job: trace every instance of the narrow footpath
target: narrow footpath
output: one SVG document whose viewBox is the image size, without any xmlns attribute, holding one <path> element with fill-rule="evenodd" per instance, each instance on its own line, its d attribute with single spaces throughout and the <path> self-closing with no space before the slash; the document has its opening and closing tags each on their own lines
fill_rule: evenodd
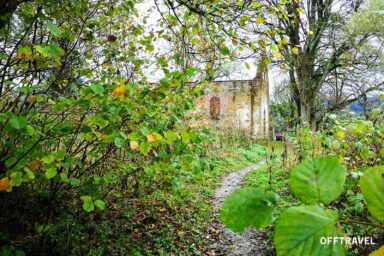
<svg viewBox="0 0 384 256">
<path fill-rule="evenodd" d="M 215 197 L 212 202 L 213 206 L 213 219 L 208 231 L 207 239 L 210 244 L 207 254 L 210 256 L 215 255 L 238 256 L 263 256 L 268 255 L 268 246 L 266 236 L 266 231 L 259 231 L 252 228 L 248 228 L 241 234 L 234 233 L 228 229 L 217 219 L 223 202 L 226 196 L 227 196 L 236 190 L 242 187 L 245 175 L 254 170 L 259 168 L 266 163 L 262 161 L 256 164 L 239 171 L 232 173 L 223 179 L 220 187 L 215 191 Z"/>
</svg>

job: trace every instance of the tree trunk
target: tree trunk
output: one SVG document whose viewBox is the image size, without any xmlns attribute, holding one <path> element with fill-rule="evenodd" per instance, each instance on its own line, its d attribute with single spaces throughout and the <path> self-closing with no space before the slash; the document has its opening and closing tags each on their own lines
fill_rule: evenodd
<svg viewBox="0 0 384 256">
<path fill-rule="evenodd" d="M 300 122 L 301 126 L 305 127 L 309 127 L 309 126 L 311 122 L 311 108 L 310 104 L 308 104 L 307 98 L 305 94 L 306 93 L 301 93 L 300 98 Z"/>
</svg>

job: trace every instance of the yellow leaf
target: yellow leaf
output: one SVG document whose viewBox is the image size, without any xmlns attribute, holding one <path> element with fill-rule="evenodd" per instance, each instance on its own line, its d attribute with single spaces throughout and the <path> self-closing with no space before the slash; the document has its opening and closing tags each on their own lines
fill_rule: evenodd
<svg viewBox="0 0 384 256">
<path fill-rule="evenodd" d="M 151 134 L 147 136 L 148 143 L 149 142 L 154 142 L 158 139 L 157 138 L 155 134 Z"/>
<path fill-rule="evenodd" d="M 139 150 L 139 143 L 135 141 L 130 141 L 130 148 L 133 150 Z"/>
<path fill-rule="evenodd" d="M 0 180 L 0 191 L 7 191 L 10 187 L 10 181 L 8 177 L 6 177 L 1 179 Z"/>
<path fill-rule="evenodd" d="M 257 18 L 256 19 L 256 23 L 259 24 L 264 24 L 266 20 L 264 19 L 266 18 L 259 17 Z"/>
<path fill-rule="evenodd" d="M 383 256 L 384 254 L 384 245 L 382 246 L 377 250 L 376 250 L 369 254 L 369 256 Z"/>
<path fill-rule="evenodd" d="M 341 138 L 345 138 L 345 134 L 346 135 L 344 131 L 342 130 L 340 130 L 336 132 L 335 135 L 337 137 Z"/>
<path fill-rule="evenodd" d="M 121 83 L 123 84 L 119 84 L 121 85 L 117 87 L 113 90 L 113 96 L 117 97 L 121 96 L 126 97 L 127 95 L 126 88 L 125 84 Z"/>
<path fill-rule="evenodd" d="M 29 95 L 28 102 L 32 104 L 38 100 L 38 95 L 31 95 L 30 97 Z"/>
<path fill-rule="evenodd" d="M 280 52 L 276 51 L 277 52 L 274 52 L 273 56 L 278 59 L 282 58 L 282 56 Z"/>
</svg>

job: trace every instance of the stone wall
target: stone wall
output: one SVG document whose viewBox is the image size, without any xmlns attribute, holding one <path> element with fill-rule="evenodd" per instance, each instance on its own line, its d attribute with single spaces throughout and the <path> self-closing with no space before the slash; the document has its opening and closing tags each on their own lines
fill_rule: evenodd
<svg viewBox="0 0 384 256">
<path fill-rule="evenodd" d="M 273 139 L 273 128 L 271 122 L 269 104 L 269 86 L 267 73 L 258 72 L 256 76 L 253 80 L 237 81 L 215 81 L 210 83 L 207 89 L 207 93 L 198 101 L 199 110 L 202 114 L 204 123 L 215 129 L 220 129 L 236 131 L 240 131 L 250 135 L 258 139 Z"/>
</svg>

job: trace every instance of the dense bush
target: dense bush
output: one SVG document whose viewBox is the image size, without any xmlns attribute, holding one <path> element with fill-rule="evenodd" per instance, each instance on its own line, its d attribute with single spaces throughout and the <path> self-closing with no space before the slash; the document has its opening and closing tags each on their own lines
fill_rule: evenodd
<svg viewBox="0 0 384 256">
<path fill-rule="evenodd" d="M 204 153 L 204 145 L 207 135 L 204 131 L 187 125 L 192 117 L 190 110 L 194 109 L 194 99 L 203 93 L 199 85 L 191 86 L 186 84 L 196 71 L 192 67 L 181 72 L 172 72 L 166 57 L 158 58 L 158 66 L 164 71 L 163 79 L 157 84 L 150 84 L 142 70 L 150 65 L 154 45 L 155 33 L 144 30 L 145 18 L 138 17 L 134 1 L 120 1 L 112 6 L 108 0 L 89 1 L 85 0 L 65 1 L 50 0 L 46 1 L 29 1 L 20 5 L 15 11 L 8 24 L 0 30 L 1 43 L 0 56 L 1 65 L 0 80 L 0 245 L 2 254 L 25 251 L 30 255 L 64 255 L 105 254 L 109 252 L 128 254 L 133 247 L 106 246 L 117 228 L 109 220 L 127 213 L 125 204 L 131 199 L 159 190 L 182 194 L 179 179 L 182 175 L 192 176 L 207 168 L 206 163 L 198 157 Z M 134 227 L 127 227 L 120 232 L 127 232 Z M 119 241 L 125 243 L 130 239 Z"/>
<path fill-rule="evenodd" d="M 306 128 L 300 129 L 296 135 L 286 138 L 283 156 L 288 158 L 294 157 L 298 165 L 286 174 L 288 178 L 280 182 L 280 186 L 289 185 L 291 192 L 281 191 L 280 187 L 272 186 L 265 181 L 266 171 L 263 175 L 258 175 L 256 180 L 252 180 L 252 186 L 234 193 L 226 199 L 221 215 L 221 220 L 234 231 L 241 232 L 246 227 L 251 226 L 261 228 L 271 225 L 275 220 L 272 216 L 279 216 L 274 231 L 274 245 L 278 255 L 346 255 L 367 255 L 382 244 L 383 217 L 382 198 L 384 191 L 384 184 L 382 179 L 384 159 L 384 130 L 383 109 L 379 108 L 372 111 L 369 121 L 361 117 L 347 118 L 341 118 L 331 115 L 326 125 L 322 130 L 315 132 Z M 376 245 L 354 246 L 347 246 L 349 250 L 345 250 L 340 242 L 335 245 L 326 246 L 320 244 L 320 236 L 363 237 L 372 237 Z M 269 181 L 277 179 L 273 174 L 282 172 L 286 169 L 276 164 L 272 168 L 281 170 L 270 173 Z M 285 200 L 293 195 L 301 201 L 301 205 L 295 200 Z"/>
<path fill-rule="evenodd" d="M 297 151 L 297 155 L 304 159 L 308 157 L 312 157 L 321 155 L 330 154 L 338 155 L 346 166 L 351 170 L 357 170 L 360 168 L 369 166 L 380 165 L 384 163 L 384 128 L 383 109 L 378 109 L 373 110 L 371 119 L 367 120 L 361 117 L 349 118 L 339 118 L 332 114 L 326 127 L 318 132 L 314 132 L 308 128 L 300 129 L 297 135 L 291 138 L 290 143 L 292 150 Z"/>
</svg>

